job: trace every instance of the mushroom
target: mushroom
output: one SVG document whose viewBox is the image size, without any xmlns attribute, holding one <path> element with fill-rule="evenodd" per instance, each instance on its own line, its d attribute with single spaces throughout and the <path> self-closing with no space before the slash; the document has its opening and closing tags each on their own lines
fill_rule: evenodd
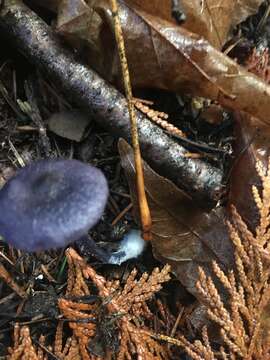
<svg viewBox="0 0 270 360">
<path fill-rule="evenodd" d="M 94 167 L 76 160 L 40 160 L 20 169 L 15 176 L 8 181 L 0 191 L 0 235 L 10 244 L 16 248 L 31 252 L 63 247 L 85 236 L 90 228 L 94 226 L 102 216 L 108 197 L 108 187 L 107 182 L 102 172 Z"/>
<path fill-rule="evenodd" d="M 107 262 L 111 264 L 114 264 L 119 265 L 128 260 L 134 258 L 136 258 L 142 254 L 145 248 L 146 244 L 146 243 L 141 236 L 141 234 L 139 230 L 131 229 L 124 237 L 121 241 L 120 243 L 117 251 L 112 253 L 108 259 Z"/>
</svg>

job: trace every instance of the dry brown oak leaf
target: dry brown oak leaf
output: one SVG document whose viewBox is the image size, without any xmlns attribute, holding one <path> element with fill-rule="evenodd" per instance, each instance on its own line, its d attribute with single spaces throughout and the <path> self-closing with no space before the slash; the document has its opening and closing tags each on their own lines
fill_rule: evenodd
<svg viewBox="0 0 270 360">
<path fill-rule="evenodd" d="M 183 10 L 186 16 L 186 21 L 180 25 L 190 32 L 198 34 L 208 40 L 210 44 L 216 48 L 221 49 L 225 42 L 230 38 L 232 29 L 238 24 L 243 21 L 248 17 L 256 13 L 263 0 L 241 0 L 237 1 L 233 0 L 178 0 L 179 8 Z M 150 1 L 140 0 L 126 0 L 127 4 L 138 6 L 142 10 L 150 14 L 172 22 L 176 22 L 172 17 L 171 0 L 154 0 Z"/>
</svg>

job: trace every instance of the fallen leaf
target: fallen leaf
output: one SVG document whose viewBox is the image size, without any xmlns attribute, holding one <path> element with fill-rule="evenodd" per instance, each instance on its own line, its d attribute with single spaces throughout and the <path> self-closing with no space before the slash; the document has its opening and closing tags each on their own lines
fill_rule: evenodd
<svg viewBox="0 0 270 360">
<path fill-rule="evenodd" d="M 86 17 L 90 15 L 91 11 L 84 0 L 61 0 L 61 6 L 58 7 L 58 26 L 65 32 L 65 28 L 72 28 L 72 32 L 77 31 L 75 32 L 80 33 L 80 28 L 84 29 L 87 24 Z M 89 19 L 88 22 L 89 24 Z M 67 27 L 66 26 L 67 23 Z"/>
<path fill-rule="evenodd" d="M 249 72 L 215 48 L 206 40 L 199 35 L 188 31 L 179 25 L 142 11 L 140 7 L 128 6 L 121 0 L 119 12 L 126 44 L 126 48 L 133 87 L 152 87 L 204 97 L 217 101 L 222 105 L 229 108 L 244 111 L 259 118 L 263 121 L 269 122 L 268 116 L 270 108 L 270 88 L 265 82 Z M 108 1 L 104 0 L 97 2 L 89 1 L 88 5 L 92 12 L 88 23 L 80 32 L 85 55 L 92 66 L 108 80 L 121 86 L 120 70 L 117 51 L 114 39 L 114 28 Z M 72 32 L 74 20 L 73 12 L 70 19 L 71 27 L 68 31 L 68 18 L 62 34 L 76 35 Z M 61 32 L 61 25 L 56 28 Z"/>
<path fill-rule="evenodd" d="M 259 6 L 265 1 L 263 0 L 236 0 L 238 1 L 234 1 L 235 7 L 234 6 L 234 11 L 232 13 L 232 22 L 233 26 L 234 26 L 243 21 L 248 17 L 251 15 L 255 14 L 258 10 Z"/>
<path fill-rule="evenodd" d="M 88 125 L 90 124 L 91 120 L 88 116 L 80 111 L 74 110 L 70 110 L 68 111 L 64 111 L 57 113 L 52 114 L 48 120 L 48 124 L 49 130 L 60 136 L 70 140 L 75 140 L 73 141 L 80 142 L 83 138 L 83 136 Z"/>
<path fill-rule="evenodd" d="M 172 267 L 173 271 L 184 286 L 193 294 L 197 296 L 197 290 L 195 286 L 197 279 L 197 269 L 200 264 L 211 273 L 211 260 L 216 260 L 225 268 L 229 267 L 232 262 L 232 246 L 228 236 L 227 229 L 225 223 L 225 216 L 224 209 L 220 208 L 211 210 L 202 209 L 187 195 L 166 178 L 160 176 L 156 173 L 144 162 L 144 169 L 145 187 L 149 203 L 153 224 L 153 238 L 152 243 L 154 256 L 163 263 L 169 263 Z M 121 138 L 118 145 L 122 164 L 129 184 L 135 215 L 139 215 L 135 184 L 135 171 L 132 148 Z"/>
<path fill-rule="evenodd" d="M 175 19 L 172 16 L 172 4 L 171 0 L 154 0 L 150 1 L 140 0 L 125 0 L 125 3 L 129 5 L 130 6 L 135 6 L 148 13 L 157 17 L 176 23 Z"/>
<path fill-rule="evenodd" d="M 229 0 L 224 1 L 216 0 L 180 0 L 180 4 L 186 16 L 186 21 L 181 24 L 182 27 L 205 38 L 213 46 L 221 50 L 222 47 L 229 38 L 234 27 L 243 21 L 248 17 L 256 13 L 263 0 L 239 0 L 241 1 Z M 134 7 L 135 6 L 147 13 L 165 20 L 175 23 L 175 21 L 172 17 L 171 0 L 154 0 L 150 2 L 143 0 L 124 0 L 127 4 Z"/>
<path fill-rule="evenodd" d="M 210 44 L 219 49 L 221 49 L 230 36 L 233 28 L 250 16 L 256 13 L 263 0 L 228 0 L 224 1 L 216 0 L 179 0 L 179 8 L 184 11 L 187 20 L 181 24 L 187 30 L 200 35 L 210 42 Z M 67 21 L 75 21 L 81 29 L 83 27 L 80 23 L 82 15 L 89 10 L 89 7 L 95 6 L 95 1 L 91 0 L 31 0 L 40 6 L 47 8 L 52 11 L 58 11 L 58 26 L 62 28 L 63 24 Z M 145 12 L 160 18 L 166 20 L 176 23 L 175 19 L 172 16 L 172 0 L 154 0 L 150 1 L 140 0 L 125 0 L 125 2 L 131 6 L 136 6 Z M 82 23 L 87 26 L 83 18 Z M 92 21 L 91 16 L 87 19 Z M 72 23 L 73 30 L 76 30 Z M 78 21 L 74 18 L 78 16 Z"/>
<path fill-rule="evenodd" d="M 259 216 L 254 202 L 254 198 L 252 192 L 252 186 L 254 185 L 259 189 L 261 189 L 261 181 L 256 170 L 256 165 L 259 160 L 265 171 L 267 171 L 270 153 L 270 129 L 269 125 L 264 124 L 254 118 L 242 113 L 237 112 L 234 116 L 235 118 L 235 135 L 237 140 L 235 143 L 235 159 L 231 173 L 230 180 L 230 188 L 228 206 L 232 204 L 234 205 L 251 231 L 255 231 L 257 224 L 258 226 Z"/>
<path fill-rule="evenodd" d="M 186 29 L 194 33 L 196 33 L 208 40 L 211 45 L 219 49 L 221 49 L 227 40 L 230 38 L 231 32 L 235 26 L 243 21 L 248 17 L 256 13 L 263 0 L 222 0 L 224 1 L 216 0 L 182 0 L 182 5 L 186 14 L 187 18 L 186 22 L 183 25 Z"/>
</svg>

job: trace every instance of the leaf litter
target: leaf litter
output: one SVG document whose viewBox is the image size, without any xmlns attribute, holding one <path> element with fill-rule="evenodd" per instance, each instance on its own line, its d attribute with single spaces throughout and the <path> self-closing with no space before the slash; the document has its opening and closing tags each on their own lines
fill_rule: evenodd
<svg viewBox="0 0 270 360">
<path fill-rule="evenodd" d="M 130 3 L 120 2 L 120 16 L 126 43 L 127 55 L 129 63 L 133 87 L 155 87 L 177 92 L 208 98 L 228 108 L 244 111 L 259 118 L 264 122 L 268 122 L 270 88 L 265 82 L 251 73 L 214 47 L 199 33 L 193 33 L 174 23 L 143 11 L 140 7 Z M 83 14 L 86 19 L 92 18 L 89 26 L 89 19 L 83 27 L 82 36 L 73 33 L 74 14 L 72 11 L 70 29 L 68 16 L 65 20 L 65 26 L 61 28 L 61 23 L 57 26 L 57 30 L 73 42 L 74 36 L 78 41 L 76 46 L 80 47 L 80 40 L 86 42 L 89 53 L 89 63 L 108 80 L 119 84 L 119 65 L 117 61 L 117 50 L 113 45 L 112 19 L 108 14 L 109 3 L 104 1 L 99 3 L 89 3 L 88 10 Z M 107 39 L 106 44 L 103 39 Z"/>
<path fill-rule="evenodd" d="M 172 267 L 173 271 L 184 286 L 194 295 L 198 296 L 196 288 L 198 266 L 202 265 L 210 271 L 209 266 L 213 259 L 221 263 L 224 269 L 231 267 L 233 262 L 232 255 L 232 245 L 229 239 L 225 221 L 226 217 L 224 212 L 224 208 L 216 208 L 211 210 L 203 209 L 186 194 L 167 179 L 157 174 L 144 162 L 144 168 L 145 186 L 148 197 L 153 223 L 153 238 L 152 242 L 154 256 L 164 263 L 169 263 Z M 133 206 L 137 220 L 138 218 L 137 198 L 134 185 L 135 183 L 135 170 L 133 156 L 131 147 L 121 138 L 118 145 L 121 158 L 121 163 L 127 177 L 133 202 Z"/>
<path fill-rule="evenodd" d="M 236 142 L 234 163 L 229 177 L 231 185 L 227 207 L 216 207 L 212 210 L 197 202 L 167 179 L 159 175 L 144 163 L 146 189 L 153 217 L 153 235 L 152 247 L 154 256 L 160 261 L 171 265 L 172 271 L 188 291 L 192 293 L 201 303 L 209 304 L 210 318 L 215 321 L 215 314 L 219 314 L 221 319 L 230 305 L 234 306 L 227 314 L 234 323 L 231 329 L 238 332 L 239 341 L 233 348 L 229 334 L 223 333 L 223 343 L 219 337 L 215 342 L 226 346 L 220 348 L 220 354 L 226 358 L 248 358 L 245 352 L 254 350 L 252 341 L 260 332 L 253 328 L 247 328 L 250 332 L 245 336 L 246 344 L 241 343 L 241 337 L 246 329 L 233 327 L 243 314 L 244 322 L 264 311 L 262 317 L 266 330 L 269 310 L 263 298 L 257 302 L 258 309 L 248 315 L 244 308 L 252 309 L 248 279 L 253 281 L 251 287 L 256 287 L 256 276 L 251 279 L 251 273 L 257 265 L 259 274 L 267 258 L 266 246 L 255 247 L 256 238 L 251 244 L 252 248 L 247 256 L 256 258 L 251 271 L 247 270 L 249 262 L 236 235 L 237 231 L 242 232 L 245 251 L 252 236 L 246 230 L 246 224 L 254 232 L 259 223 L 266 228 L 264 239 L 267 243 L 267 215 L 264 219 L 263 213 L 257 214 L 253 201 L 254 193 L 259 204 L 259 192 L 264 188 L 263 196 L 267 196 L 266 171 L 268 164 L 268 122 L 269 87 L 265 78 L 261 73 L 239 65 L 220 51 L 228 40 L 233 38 L 232 31 L 236 25 L 258 10 L 263 2 L 259 0 L 218 2 L 213 0 L 199 2 L 183 0 L 181 6 L 188 20 L 180 26 L 173 18 L 169 1 L 148 3 L 140 0 L 120 1 L 123 25 L 134 88 L 155 87 L 179 93 L 208 98 L 234 111 L 233 115 L 236 126 Z M 142 346 L 146 345 L 146 358 L 169 358 L 173 353 L 167 353 L 164 346 L 159 344 L 158 340 L 172 341 L 158 336 L 158 332 L 165 332 L 166 322 L 165 318 L 152 317 L 146 308 L 142 309 L 145 317 L 143 323 L 138 317 L 140 309 L 132 318 L 133 326 L 126 325 L 122 313 L 112 321 L 115 314 L 110 312 L 114 305 L 114 296 L 121 298 L 118 292 L 119 285 L 102 277 L 71 249 L 67 254 L 69 261 L 69 296 L 94 296 L 88 305 L 86 300 L 65 298 L 60 290 L 58 298 L 73 333 L 64 346 L 63 338 L 63 322 L 58 323 L 54 349 L 42 338 L 32 341 L 28 327 L 15 326 L 13 355 L 27 351 L 32 359 L 56 355 L 60 358 L 91 358 L 108 356 L 111 350 L 118 351 L 119 328 L 130 331 L 128 340 L 125 331 L 120 337 L 125 345 L 121 345 L 120 356 L 129 358 L 130 352 L 134 355 L 134 345 L 139 355 Z M 112 22 L 107 1 L 100 2 L 77 0 L 66 0 L 58 4 L 58 17 L 56 28 L 104 77 L 121 87 L 118 62 L 114 44 Z M 182 345 L 190 356 L 196 359 L 198 355 L 215 360 L 215 347 L 211 348 L 209 337 L 214 335 L 204 329 L 201 333 L 198 326 L 195 345 L 181 337 Z M 118 144 L 122 164 L 127 177 L 136 221 L 138 212 L 136 194 L 134 190 L 134 165 L 129 145 L 121 139 Z M 180 320 L 181 328 L 172 314 L 179 338 L 192 317 L 192 313 Z M 100 308 L 100 299 L 96 298 L 97 292 L 90 290 L 88 277 L 90 273 L 101 293 L 101 299 L 106 302 Z M 234 247 L 228 234 L 226 221 L 230 215 L 235 224 Z M 76 324 L 77 320 L 92 316 L 95 306 L 99 316 L 94 326 L 91 322 Z M 77 139 L 80 147 L 86 128 L 83 124 L 77 138 L 64 134 L 65 141 Z M 240 285 L 234 288 L 234 278 L 229 271 L 236 266 L 240 277 Z M 132 329 L 134 325 L 143 334 L 145 345 L 139 342 Z M 147 328 L 150 317 L 153 321 L 150 326 L 159 323 L 159 329 L 150 334 Z M 268 348 L 258 342 L 258 360 L 262 354 L 268 354 Z M 234 212 L 230 213 L 231 204 L 235 204 L 246 223 Z M 231 302 L 215 275 L 234 297 Z M 218 303 L 221 297 L 223 303 L 221 307 L 211 307 L 211 297 Z M 172 310 L 165 301 L 161 314 L 168 314 Z M 135 273 L 131 272 L 128 278 L 136 290 Z M 113 201 L 109 203 L 113 214 L 117 215 L 117 205 Z M 56 12 L 56 3 L 43 2 L 43 6 L 49 4 L 50 9 Z M 155 354 L 148 352 L 155 343 L 150 340 L 152 336 L 157 345 Z M 258 177 L 255 167 L 259 160 L 261 169 Z M 111 297 L 104 291 L 107 285 L 112 292 Z M 243 306 L 238 315 L 235 306 Z M 250 187 L 255 184 L 258 189 L 257 193 Z M 227 273 L 232 284 L 225 282 Z M 137 281 L 146 281 L 147 274 Z M 92 345 L 88 344 L 89 337 L 93 338 Z M 52 279 L 46 269 L 44 275 Z M 200 320 L 205 323 L 204 316 L 199 316 Z M 130 212 L 126 219 L 132 220 Z M 156 312 L 158 302 L 153 305 Z M 247 276 L 243 272 L 243 265 Z"/>
</svg>

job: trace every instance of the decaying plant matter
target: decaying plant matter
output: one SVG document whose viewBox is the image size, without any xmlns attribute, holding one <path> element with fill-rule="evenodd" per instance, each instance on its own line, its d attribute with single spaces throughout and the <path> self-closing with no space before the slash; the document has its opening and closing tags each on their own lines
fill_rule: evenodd
<svg viewBox="0 0 270 360">
<path fill-rule="evenodd" d="M 154 256 L 165 264 L 169 261 L 173 271 L 186 289 L 196 297 L 196 303 L 208 310 L 209 319 L 221 331 L 213 339 L 212 327 L 206 328 L 203 315 L 199 327 L 192 325 L 192 314 L 180 323 L 181 313 L 175 318 L 166 305 L 153 297 L 169 279 L 170 265 L 139 277 L 136 269 L 120 282 L 101 275 L 70 247 L 66 252 L 68 271 L 66 292 L 59 295 L 63 287 L 53 295 L 58 301 L 59 311 L 52 316 L 58 323 L 54 340 L 35 332 L 31 318 L 30 327 L 17 323 L 14 328 L 14 346 L 8 349 L 8 360 L 22 359 L 37 360 L 57 359 L 168 360 L 173 358 L 175 347 L 167 346 L 166 341 L 178 346 L 195 360 L 257 360 L 270 359 L 270 265 L 270 164 L 268 148 L 258 146 L 258 152 L 265 163 L 258 162 L 258 157 L 253 157 L 262 186 L 252 187 L 252 195 L 259 218 L 253 217 L 250 225 L 236 198 L 230 222 L 226 225 L 227 208 L 201 210 L 190 196 L 148 168 L 145 172 L 145 185 L 154 219 L 152 247 Z M 123 28 L 135 85 L 151 85 L 165 89 L 208 97 L 234 110 L 236 122 L 240 123 L 241 110 L 258 117 L 243 120 L 254 131 L 254 124 L 262 122 L 259 135 L 248 141 L 248 153 L 257 147 L 262 133 L 267 138 L 269 134 L 269 55 L 267 50 L 259 54 L 254 51 L 247 63 L 247 69 L 242 68 L 220 51 L 229 35 L 231 25 L 236 23 L 232 16 L 233 10 L 250 0 L 227 0 L 226 7 L 214 6 L 216 1 L 201 1 L 199 19 L 207 18 L 207 28 L 215 35 L 207 36 L 208 32 L 189 29 L 189 4 L 195 4 L 198 0 L 182 0 L 183 10 L 188 16 L 186 24 L 180 25 L 152 11 L 151 7 L 159 8 L 161 1 L 146 2 L 142 0 L 119 0 L 120 17 L 128 19 Z M 138 127 L 143 150 L 152 166 L 190 194 L 198 193 L 201 199 L 214 198 L 221 189 L 221 171 L 209 164 L 187 158 L 190 154 L 164 133 L 156 124 L 184 142 L 182 131 L 166 121 L 166 114 L 151 109 L 133 100 L 130 85 L 128 89 L 129 102 L 115 89 L 84 65 L 80 64 L 62 44 L 49 26 L 19 0 L 0 1 L 0 28 L 29 60 L 59 84 L 59 89 L 70 96 L 78 106 L 86 108 L 94 119 L 118 136 L 123 136 L 130 141 L 130 127 L 128 123 L 128 104 L 135 120 L 133 105 L 137 107 Z M 3 266 L 1 277 L 23 300 L 13 317 L 18 321 L 22 320 L 30 292 L 40 288 L 37 277 L 33 270 L 33 283 L 21 288 Z M 109 0 L 97 1 L 75 0 L 76 5 L 83 6 L 88 21 L 90 10 L 99 15 L 108 9 Z M 126 149 L 122 147 L 122 163 L 131 180 L 134 173 L 134 162 Z M 57 273 L 59 261 L 46 274 L 50 282 L 59 284 Z M 217 24 L 224 22 L 214 14 L 229 13 L 222 31 L 217 31 Z M 247 189 L 241 172 L 240 185 L 244 190 L 243 202 L 247 210 Z M 64 38 L 70 24 L 58 24 L 56 28 Z M 137 206 L 131 186 L 130 193 L 135 214 Z M 232 186 L 231 197 L 241 195 L 236 186 Z M 179 303 L 172 297 L 172 311 L 176 313 Z M 128 41 L 136 34 L 139 48 Z M 61 1 L 62 11 L 74 0 Z M 160 320 L 154 312 L 169 313 Z M 251 0 L 256 9 L 263 0 Z M 145 49 L 143 60 L 138 54 L 137 49 Z M 183 324 L 189 326 L 189 321 L 195 332 L 187 331 Z M 101 24 L 110 25 L 104 18 L 100 16 Z M 247 171 L 254 171 L 253 167 L 243 164 Z M 250 183 L 251 177 L 245 176 L 246 183 Z M 132 20 L 137 26 L 129 26 Z M 115 61 L 115 57 L 104 55 Z M 115 62 L 113 70 L 118 70 Z M 268 161 L 268 171 L 264 170 Z M 147 117 L 155 123 L 148 122 Z M 138 25 L 139 31 L 134 33 Z"/>
<path fill-rule="evenodd" d="M 198 266 L 204 263 L 204 268 L 210 271 L 212 261 L 215 260 L 225 268 L 231 268 L 233 263 L 233 247 L 228 235 L 227 227 L 225 221 L 226 215 L 222 207 L 218 207 L 210 211 L 203 210 L 186 194 L 165 178 L 160 176 L 151 169 L 145 161 L 144 166 L 145 186 L 153 221 L 153 231 L 152 250 L 155 257 L 164 264 L 170 264 L 173 272 L 188 291 L 198 298 L 198 292 L 196 287 L 196 283 L 198 278 Z M 128 181 L 133 204 L 134 213 L 137 219 L 138 210 L 136 193 L 134 187 L 134 160 L 131 147 L 122 139 L 118 142 L 118 147 L 121 159 L 121 163 L 126 175 Z"/>
<path fill-rule="evenodd" d="M 155 269 L 151 275 L 145 274 L 138 280 L 136 280 L 137 271 L 133 270 L 130 274 L 123 289 L 122 290 L 118 281 L 109 282 L 104 278 L 96 273 L 94 269 L 85 263 L 85 262 L 73 249 L 68 249 L 66 253 L 69 264 L 69 278 L 67 292 L 67 296 L 90 296 L 90 291 L 86 283 L 87 279 L 92 280 L 98 290 L 98 295 L 101 301 L 96 301 L 90 304 L 73 300 L 61 299 L 59 303 L 60 308 L 65 317 L 69 319 L 70 326 L 73 330 L 79 344 L 81 353 L 83 359 L 89 359 L 89 350 L 96 355 L 104 355 L 108 351 L 119 351 L 117 359 L 128 359 L 134 353 L 138 354 L 138 358 L 149 359 L 157 358 L 158 359 L 166 358 L 166 348 L 162 346 L 151 338 L 150 332 L 143 320 L 151 317 L 151 312 L 146 303 L 154 294 L 161 289 L 161 284 L 169 280 L 169 275 L 170 267 L 166 266 L 161 270 Z M 103 341 L 103 354 L 96 353 L 95 344 L 98 337 Z M 92 316 L 95 320 L 76 322 L 79 319 L 88 319 Z M 114 337 L 109 338 L 108 328 L 114 333 Z M 120 342 L 118 345 L 118 332 L 119 331 Z M 97 317 L 102 314 L 101 318 Z"/>
<path fill-rule="evenodd" d="M 235 208 L 231 209 L 233 213 L 232 222 L 228 224 L 230 237 L 235 247 L 235 269 L 225 274 L 217 263 L 213 261 L 213 272 L 226 291 L 229 300 L 224 299 L 216 286 L 216 282 L 204 272 L 203 268 L 199 268 L 199 279 L 197 283 L 197 288 L 208 309 L 209 318 L 220 327 L 221 338 L 223 343 L 218 352 L 211 343 L 205 327 L 202 333 L 202 340 L 196 340 L 193 344 L 184 337 L 171 341 L 185 348 L 186 352 L 195 360 L 236 359 L 255 360 L 270 359 L 270 335 L 269 320 L 267 316 L 267 308 L 269 308 L 270 292 L 270 273 L 269 268 L 270 250 L 270 232 L 269 228 L 270 218 L 270 160 L 268 170 L 266 174 L 261 163 L 257 163 L 257 170 L 262 182 L 263 189 L 261 195 L 257 188 L 253 185 L 253 194 L 255 203 L 260 216 L 260 221 L 254 234 L 249 230 Z"/>
<path fill-rule="evenodd" d="M 64 48 L 62 43 L 50 27 L 21 1 L 9 0 L 4 2 L 0 12 L 0 32 L 8 37 L 14 45 L 16 49 L 25 55 L 27 59 L 45 74 L 70 98 L 81 108 L 85 109 L 88 113 L 99 124 L 115 135 L 130 140 L 130 130 L 127 103 L 122 94 L 93 71 L 76 60 L 71 52 Z M 192 159 L 185 157 L 186 149 L 168 136 L 163 130 L 153 124 L 140 112 L 136 112 L 141 149 L 145 159 L 156 170 L 173 181 L 180 187 L 191 193 L 194 198 L 203 199 L 208 201 L 219 198 L 223 192 L 222 180 L 223 172 L 219 169 L 199 159 Z"/>
<path fill-rule="evenodd" d="M 74 336 L 70 337 L 66 340 L 65 344 L 63 344 L 63 322 L 60 321 L 57 327 L 54 346 L 53 349 L 50 345 L 48 348 L 45 345 L 45 336 L 41 336 L 38 343 L 33 343 L 30 333 L 29 327 L 25 326 L 19 327 L 21 326 L 17 323 L 14 328 L 14 346 L 8 349 L 9 354 L 7 357 L 8 360 L 15 360 L 19 359 L 30 360 L 46 360 L 50 358 L 55 357 L 58 359 L 72 360 L 76 359 L 80 359 L 80 352 L 78 342 Z"/>
<path fill-rule="evenodd" d="M 18 324 L 16 324 L 14 328 L 14 347 L 9 349 L 8 350 L 10 355 L 7 357 L 9 360 L 13 360 L 22 358 L 26 353 L 29 356 L 24 358 L 26 359 L 37 360 L 39 359 L 37 350 L 33 345 L 29 329 L 26 325 L 20 328 Z"/>
<path fill-rule="evenodd" d="M 168 12 L 164 8 L 170 9 L 170 0 L 155 1 L 155 11 L 152 1 L 150 6 L 146 5 L 146 1 L 136 0 L 124 0 L 119 3 L 119 14 L 126 43 L 127 56 L 130 64 L 130 72 L 134 87 L 153 87 L 210 99 L 225 107 L 246 112 L 267 123 L 268 119 L 270 87 L 254 75 L 248 72 L 219 50 L 230 29 L 230 22 L 237 23 L 236 19 L 244 9 L 245 0 L 240 3 L 230 0 L 221 3 L 215 0 L 199 1 L 186 1 L 185 11 L 187 15 L 187 24 L 180 26 L 168 18 Z M 68 38 L 73 36 L 80 42 L 83 38 L 89 45 L 88 59 L 90 64 L 109 81 L 119 80 L 118 72 L 115 63 L 115 49 L 101 41 L 105 31 L 108 40 L 112 36 L 110 31 L 112 19 L 108 15 L 109 1 L 105 0 L 101 2 L 91 1 L 82 9 L 78 6 L 76 15 L 68 9 L 65 2 L 62 3 L 57 29 L 61 33 Z M 74 23 L 80 19 L 84 19 L 80 23 L 84 29 L 80 31 L 79 36 Z M 259 1 L 248 0 L 249 5 L 253 4 L 253 10 L 258 8 Z M 202 24 L 205 15 L 208 21 L 208 32 Z M 86 20 L 91 16 L 93 20 L 89 31 L 89 24 Z M 219 40 L 213 38 L 209 33 L 218 35 Z M 205 39 L 213 41 L 214 47 Z M 224 12 L 225 16 L 219 16 Z M 98 52 L 98 56 L 93 55 Z"/>
<path fill-rule="evenodd" d="M 60 359 L 69 359 L 74 358 L 86 360 L 106 357 L 109 353 L 117 353 L 116 359 L 129 359 L 136 353 L 138 359 L 167 359 L 167 348 L 152 338 L 152 331 L 149 322 L 153 317 L 147 303 L 161 288 L 163 283 L 170 279 L 170 266 L 166 266 L 160 271 L 157 267 L 149 276 L 146 272 L 137 280 L 137 273 L 136 268 L 131 272 L 122 288 L 119 281 L 108 281 L 100 275 L 77 254 L 73 249 L 69 248 L 66 252 L 69 267 L 66 297 L 59 299 L 59 307 L 63 317 L 59 322 L 55 338 L 54 348 L 47 348 L 42 346 L 45 339 L 42 337 L 38 344 L 33 344 L 28 327 L 15 326 L 14 341 L 14 347 L 9 350 L 9 360 L 13 360 L 22 358 L 31 360 L 42 359 L 47 359 L 48 352 Z M 63 343 L 63 322 L 65 318 L 72 330 L 73 335 Z M 97 289 L 97 293 L 90 292 L 89 280 Z"/>
<path fill-rule="evenodd" d="M 61 359 L 72 359 L 71 354 L 79 359 L 89 360 L 98 357 L 103 358 L 117 352 L 117 359 L 130 359 L 134 354 L 143 359 L 169 359 L 166 346 L 160 344 L 157 340 L 165 340 L 183 348 L 195 360 L 241 359 L 248 360 L 262 360 L 270 358 L 270 330 L 268 317 L 270 294 L 270 272 L 269 268 L 270 252 L 270 159 L 267 173 L 262 164 L 257 162 L 257 171 L 262 182 L 262 191 L 260 195 L 258 188 L 253 186 L 253 194 L 255 203 L 260 216 L 260 221 L 254 234 L 249 230 L 235 208 L 232 208 L 232 222 L 228 224 L 230 237 L 234 245 L 234 268 L 226 274 L 215 260 L 212 265 L 215 279 L 207 275 L 203 268 L 199 268 L 199 279 L 197 283 L 197 290 L 208 309 L 208 317 L 220 327 L 220 348 L 211 342 L 211 332 L 209 335 L 205 326 L 202 331 L 201 339 L 191 342 L 181 335 L 174 338 L 156 334 L 146 325 L 153 316 L 146 302 L 161 288 L 163 282 L 169 280 L 169 266 L 165 266 L 162 270 L 155 269 L 151 275 L 144 274 L 136 281 L 137 270 L 133 270 L 127 278 L 125 285 L 121 287 L 119 281 L 108 281 L 100 275 L 71 248 L 66 251 L 69 268 L 66 296 L 59 300 L 59 307 L 64 317 L 58 326 L 54 349 L 41 347 L 45 338 L 41 338 L 38 345 L 33 344 L 27 327 L 15 328 L 15 344 L 13 349 L 9 349 L 9 360 L 18 359 L 25 351 L 29 354 L 27 359 L 46 359 L 49 351 Z M 63 346 L 62 326 L 65 318 L 74 333 Z M 97 288 L 96 292 L 90 291 L 89 280 Z M 216 284 L 220 283 L 225 291 L 221 293 Z"/>
</svg>

